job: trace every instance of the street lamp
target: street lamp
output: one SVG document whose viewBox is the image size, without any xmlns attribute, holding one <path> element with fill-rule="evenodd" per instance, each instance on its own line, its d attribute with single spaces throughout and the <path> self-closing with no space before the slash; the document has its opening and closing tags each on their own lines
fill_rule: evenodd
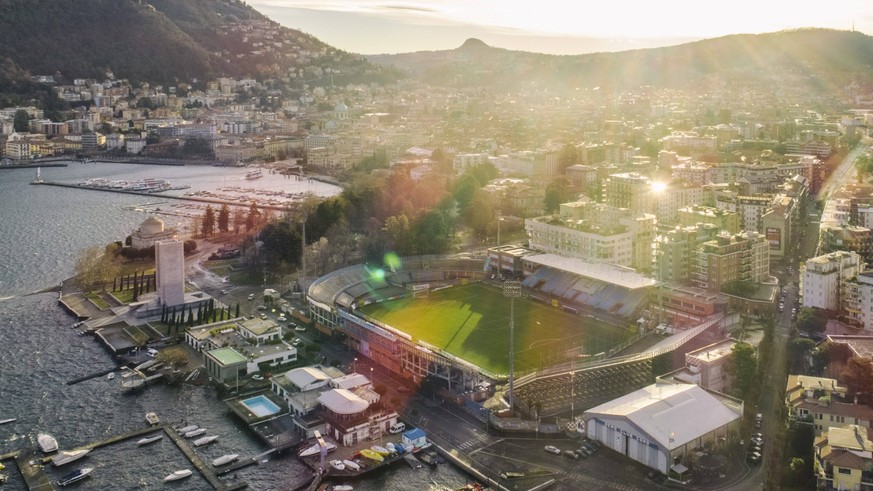
<svg viewBox="0 0 873 491">
<path fill-rule="evenodd" d="M 500 223 L 503 219 L 501 210 L 496 210 L 497 220 L 497 271 L 498 277 L 502 277 L 502 256 L 500 246 L 501 248 L 500 233 Z"/>
<path fill-rule="evenodd" d="M 357 357 L 354 358 L 353 367 L 353 373 L 356 373 L 356 369 Z"/>
<path fill-rule="evenodd" d="M 511 412 L 514 407 L 514 299 L 521 296 L 521 282 L 517 280 L 506 280 L 503 285 L 503 291 L 504 297 L 510 297 L 510 303 L 509 360 L 509 379 L 508 404 Z"/>
</svg>

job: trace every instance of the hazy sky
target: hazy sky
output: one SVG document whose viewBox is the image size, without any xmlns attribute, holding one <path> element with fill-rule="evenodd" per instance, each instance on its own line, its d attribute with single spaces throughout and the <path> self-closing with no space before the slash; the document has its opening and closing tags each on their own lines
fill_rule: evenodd
<svg viewBox="0 0 873 491">
<path fill-rule="evenodd" d="M 451 49 L 461 45 L 466 38 L 476 37 L 495 47 L 559 54 L 575 54 L 596 51 L 612 51 L 675 44 L 692 40 L 738 33 L 761 33 L 801 27 L 825 27 L 873 33 L 873 0 L 732 0 L 720 2 L 703 0 L 515 0 L 248 0 L 248 4 L 283 25 L 306 32 L 337 48 L 356 53 L 369 54 Z"/>
</svg>

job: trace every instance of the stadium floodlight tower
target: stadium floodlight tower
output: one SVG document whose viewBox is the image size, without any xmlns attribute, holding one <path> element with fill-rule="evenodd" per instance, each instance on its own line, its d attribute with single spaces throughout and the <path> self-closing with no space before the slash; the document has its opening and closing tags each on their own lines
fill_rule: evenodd
<svg viewBox="0 0 873 491">
<path fill-rule="evenodd" d="M 510 298 L 509 351 L 509 379 L 508 402 L 511 412 L 514 407 L 514 299 L 521 296 L 521 282 L 517 280 L 506 280 L 503 285 L 503 295 Z"/>
</svg>

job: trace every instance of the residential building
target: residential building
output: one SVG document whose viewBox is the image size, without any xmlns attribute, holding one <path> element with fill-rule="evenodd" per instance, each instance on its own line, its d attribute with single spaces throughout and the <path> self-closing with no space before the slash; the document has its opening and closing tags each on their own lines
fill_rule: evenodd
<svg viewBox="0 0 873 491">
<path fill-rule="evenodd" d="M 840 399 L 844 398 L 848 388 L 839 385 L 836 379 L 803 375 L 789 374 L 786 386 L 785 401 L 788 406 L 789 410 L 795 417 L 799 418 L 812 413 L 797 414 L 794 409 L 799 404 L 809 399 L 817 400 L 821 397 L 828 397 L 835 396 Z"/>
<path fill-rule="evenodd" d="M 865 227 L 850 225 L 834 225 L 822 223 L 820 230 L 820 241 L 822 252 L 831 252 L 840 250 L 857 252 L 865 262 L 873 261 L 873 230 Z"/>
<path fill-rule="evenodd" d="M 846 304 L 848 283 L 864 270 L 864 264 L 861 258 L 855 251 L 837 251 L 808 259 L 805 264 L 802 276 L 802 299 L 804 307 L 811 307 L 838 312 L 842 312 Z"/>
<path fill-rule="evenodd" d="M 704 223 L 710 223 L 729 233 L 735 234 L 741 231 L 739 215 L 735 212 L 731 212 L 708 206 L 690 206 L 677 210 L 679 226 L 689 226 Z"/>
<path fill-rule="evenodd" d="M 702 244 L 715 239 L 721 230 L 717 225 L 705 223 L 684 227 L 677 227 L 655 238 L 655 252 L 653 273 L 660 281 L 670 283 L 685 283 L 690 280 L 692 272 L 695 271 L 696 253 Z"/>
<path fill-rule="evenodd" d="M 652 207 L 652 181 L 646 176 L 633 172 L 629 173 L 612 174 L 603 182 L 603 203 L 616 208 L 627 208 L 636 213 L 651 213 Z"/>
<path fill-rule="evenodd" d="M 696 262 L 692 277 L 692 284 L 700 288 L 716 292 L 721 291 L 724 286 L 731 283 L 742 282 L 761 283 L 769 277 L 769 248 L 767 242 L 762 234 L 745 232 L 732 235 L 722 231 L 715 239 L 703 244 L 696 254 Z"/>
<path fill-rule="evenodd" d="M 732 386 L 732 378 L 729 373 L 729 365 L 732 358 L 733 348 L 738 341 L 731 339 L 726 339 L 685 354 L 685 368 L 673 375 L 676 380 L 697 385 L 705 389 L 722 393 L 728 393 Z"/>
<path fill-rule="evenodd" d="M 317 398 L 322 407 L 320 415 L 326 424 L 326 435 L 332 438 L 344 446 L 352 446 L 359 443 L 376 439 L 387 433 L 392 426 L 397 423 L 398 415 L 395 411 L 374 406 L 380 397 L 375 392 L 371 391 L 376 397 L 376 401 L 369 401 L 355 392 L 345 389 L 338 388 L 329 390 L 323 393 Z"/>
<path fill-rule="evenodd" d="M 870 429 L 859 425 L 848 424 L 840 427 L 833 427 L 828 431 L 815 438 L 813 446 L 817 483 L 817 489 L 838 490 L 873 490 L 873 472 L 869 469 L 873 468 L 873 444 L 870 439 Z"/>
</svg>

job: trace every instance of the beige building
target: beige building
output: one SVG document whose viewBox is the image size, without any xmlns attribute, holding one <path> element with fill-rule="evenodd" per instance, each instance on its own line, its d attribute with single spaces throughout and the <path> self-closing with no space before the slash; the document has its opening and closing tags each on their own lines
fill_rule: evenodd
<svg viewBox="0 0 873 491">
<path fill-rule="evenodd" d="M 679 225 L 684 226 L 689 226 L 704 223 L 713 224 L 733 235 L 741 231 L 739 215 L 735 212 L 727 211 L 712 207 L 704 206 L 693 206 L 691 207 L 681 208 L 677 211 L 678 217 Z"/>
<path fill-rule="evenodd" d="M 673 375 L 676 379 L 684 382 L 696 384 L 705 389 L 727 394 L 732 388 L 732 379 L 729 373 L 729 366 L 733 351 L 732 350 L 738 341 L 731 339 L 721 341 L 685 354 L 685 369 Z"/>
<path fill-rule="evenodd" d="M 769 278 L 769 249 L 766 239 L 762 234 L 754 233 L 741 233 L 733 235 L 722 232 L 714 240 L 704 243 L 696 255 L 695 269 L 692 273 L 692 283 L 699 288 L 716 292 L 721 291 L 724 286 L 731 283 L 742 282 L 760 283 Z"/>
</svg>

